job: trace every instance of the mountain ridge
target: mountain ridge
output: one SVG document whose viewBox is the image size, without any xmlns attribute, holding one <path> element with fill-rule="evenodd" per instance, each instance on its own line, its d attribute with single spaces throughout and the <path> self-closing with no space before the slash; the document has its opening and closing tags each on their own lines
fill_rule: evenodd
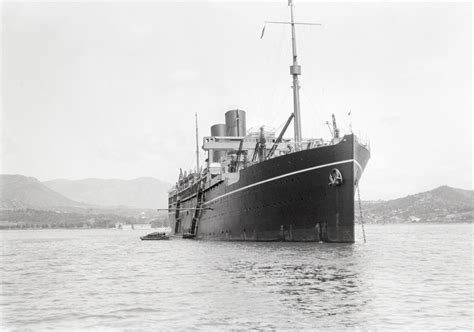
<svg viewBox="0 0 474 332">
<path fill-rule="evenodd" d="M 377 201 L 364 201 L 362 209 L 368 222 L 371 223 L 436 222 L 460 222 L 468 221 L 472 222 L 474 210 L 474 191 L 470 190 L 455 188 L 445 185 L 426 191 L 391 200 Z M 358 208 L 355 215 L 359 215 Z"/>
<path fill-rule="evenodd" d="M 0 207 L 4 209 L 46 208 L 70 207 L 85 208 L 85 204 L 73 200 L 49 188 L 43 184 L 37 179 L 33 177 L 29 177 L 17 174 L 0 174 Z"/>
<path fill-rule="evenodd" d="M 172 185 L 152 177 L 140 177 L 131 180 L 113 179 L 88 178 L 77 180 L 59 179 L 44 181 L 43 184 L 55 191 L 74 200 L 88 204 L 93 204 L 101 206 L 125 206 L 133 208 L 144 208 L 151 209 L 165 207 L 167 206 L 167 191 Z"/>
</svg>

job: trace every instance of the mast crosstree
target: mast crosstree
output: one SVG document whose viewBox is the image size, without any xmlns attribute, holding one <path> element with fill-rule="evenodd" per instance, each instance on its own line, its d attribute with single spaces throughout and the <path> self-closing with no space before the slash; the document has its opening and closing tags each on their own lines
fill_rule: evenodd
<svg viewBox="0 0 474 332">
<path fill-rule="evenodd" d="M 293 83 L 292 89 L 293 89 L 294 122 L 295 150 L 298 151 L 301 149 L 302 134 L 301 123 L 300 100 L 299 91 L 300 88 L 298 75 L 301 75 L 301 66 L 298 64 L 298 60 L 296 44 L 296 32 L 295 25 L 322 25 L 318 23 L 303 23 L 294 22 L 294 5 L 292 0 L 288 0 L 288 6 L 290 6 L 290 14 L 291 22 L 266 21 L 265 23 L 280 24 L 287 24 L 291 25 L 292 41 L 292 64 L 290 67 L 290 74 L 292 75 Z"/>
</svg>

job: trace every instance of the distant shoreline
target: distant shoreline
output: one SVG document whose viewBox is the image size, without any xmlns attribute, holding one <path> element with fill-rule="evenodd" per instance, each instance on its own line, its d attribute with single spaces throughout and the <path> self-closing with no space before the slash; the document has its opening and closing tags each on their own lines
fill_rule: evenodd
<svg viewBox="0 0 474 332">
<path fill-rule="evenodd" d="M 40 227 L 36 228 L 32 227 L 25 228 L 19 227 L 14 227 L 8 228 L 4 227 L 0 227 L 0 230 L 53 230 L 81 230 L 102 229 L 106 229 L 122 231 L 125 230 L 133 230 L 137 231 L 154 229 L 163 228 L 161 227 L 140 228 L 134 229 L 122 229 L 114 227 L 79 227 L 75 228 L 69 227 L 53 227 L 55 228 Z"/>
<path fill-rule="evenodd" d="M 139 228 L 135 229 L 121 229 L 114 227 L 79 227 L 75 228 L 71 227 L 59 227 L 49 228 L 45 227 L 31 228 L 32 227 L 27 228 L 15 227 L 10 228 L 0 227 L 0 231 L 19 230 L 42 230 L 82 230 L 101 229 L 105 229 L 123 231 L 130 231 L 128 230 L 139 231 L 162 228 L 162 227 Z M 364 223 L 365 226 L 369 225 L 370 226 L 376 225 L 377 226 L 402 225 L 448 225 L 453 224 L 457 225 L 462 224 L 473 224 L 474 220 L 469 221 L 460 221 L 438 222 L 409 222 L 375 223 Z M 356 223 L 357 226 L 361 225 L 360 223 Z"/>
</svg>

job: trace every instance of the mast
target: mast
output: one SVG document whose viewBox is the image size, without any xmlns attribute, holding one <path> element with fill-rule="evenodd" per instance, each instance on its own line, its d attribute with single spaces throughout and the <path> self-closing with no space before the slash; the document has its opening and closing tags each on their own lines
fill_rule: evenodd
<svg viewBox="0 0 474 332">
<path fill-rule="evenodd" d="M 198 123 L 197 112 L 195 113 L 195 117 L 196 135 L 196 171 L 199 175 L 200 177 L 200 172 L 199 167 L 200 169 L 199 152 L 198 134 Z"/>
<path fill-rule="evenodd" d="M 300 89 L 298 76 L 301 75 L 301 66 L 298 64 L 297 59 L 296 38 L 295 25 L 322 26 L 318 23 L 302 22 L 294 22 L 294 6 L 292 0 L 288 0 L 288 6 L 290 6 L 291 18 L 291 22 L 271 21 L 265 21 L 265 23 L 282 24 L 287 24 L 291 25 L 292 39 L 292 45 L 293 63 L 290 67 L 290 73 L 293 78 L 293 84 L 292 88 L 293 90 L 294 112 L 294 124 L 295 146 L 295 150 L 298 151 L 301 149 L 302 134 L 301 125 L 300 106 L 300 102 L 299 89 Z M 265 31 L 265 25 L 262 31 L 261 37 L 262 39 Z"/>
<path fill-rule="evenodd" d="M 293 78 L 293 92 L 294 114 L 294 126 L 295 144 L 295 150 L 299 152 L 300 148 L 302 139 L 301 125 L 300 108 L 299 88 L 300 89 L 298 76 L 301 75 L 301 67 L 302 66 L 298 65 L 297 59 L 296 38 L 294 16 L 293 12 L 294 6 L 292 0 L 288 1 L 290 7 L 291 13 L 291 20 L 292 42 L 293 63 L 290 67 L 290 73 Z"/>
</svg>

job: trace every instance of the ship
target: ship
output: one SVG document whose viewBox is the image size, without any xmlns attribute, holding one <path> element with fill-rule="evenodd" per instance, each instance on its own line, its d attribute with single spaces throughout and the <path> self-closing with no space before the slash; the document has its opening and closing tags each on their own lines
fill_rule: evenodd
<svg viewBox="0 0 474 332">
<path fill-rule="evenodd" d="M 181 236 L 186 239 L 236 241 L 280 241 L 353 243 L 355 239 L 355 195 L 359 182 L 370 157 L 370 146 L 353 133 L 341 135 L 334 116 L 328 123 L 332 138 L 328 139 L 316 138 L 306 139 L 302 138 L 299 94 L 301 69 L 296 52 L 296 26 L 301 23 L 295 22 L 293 16 L 293 2 L 289 1 L 291 18 L 289 22 L 265 22 L 290 25 L 292 34 L 292 63 L 290 70 L 293 86 L 293 109 L 278 136 L 274 130 L 269 130 L 264 126 L 247 131 L 245 110 L 238 109 L 228 110 L 225 114 L 225 122 L 212 125 L 210 129 L 211 135 L 203 137 L 202 148 L 208 155 L 204 165 L 200 167 L 197 119 L 196 114 L 196 170 L 187 172 L 180 171 L 178 180 L 168 194 L 168 211 L 171 230 L 174 236 Z M 294 138 L 284 138 L 285 133 L 292 121 L 294 126 Z"/>
</svg>

